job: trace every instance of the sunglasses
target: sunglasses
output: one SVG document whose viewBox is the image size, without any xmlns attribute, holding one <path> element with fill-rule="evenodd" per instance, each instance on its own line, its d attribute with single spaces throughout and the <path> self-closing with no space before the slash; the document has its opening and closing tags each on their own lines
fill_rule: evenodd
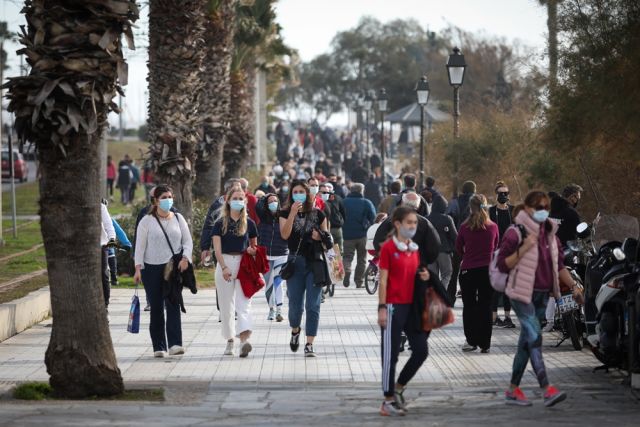
<svg viewBox="0 0 640 427">
<path fill-rule="evenodd" d="M 549 206 L 547 205 L 538 205 L 534 208 L 537 210 L 549 210 Z"/>
<path fill-rule="evenodd" d="M 509 192 L 499 192 L 496 194 L 501 195 L 507 196 L 511 193 Z"/>
</svg>

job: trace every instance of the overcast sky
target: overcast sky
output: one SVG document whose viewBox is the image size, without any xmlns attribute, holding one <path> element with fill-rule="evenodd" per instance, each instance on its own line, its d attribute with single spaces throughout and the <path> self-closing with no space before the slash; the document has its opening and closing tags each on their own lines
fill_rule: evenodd
<svg viewBox="0 0 640 427">
<path fill-rule="evenodd" d="M 451 24 L 467 30 L 518 41 L 539 50 L 541 56 L 544 52 L 546 25 L 546 9 L 540 6 L 538 0 L 279 0 L 277 4 L 277 20 L 283 28 L 283 35 L 287 44 L 298 50 L 303 60 L 309 60 L 317 55 L 328 51 L 331 40 L 337 32 L 355 27 L 363 15 L 373 16 L 383 22 L 400 18 L 415 18 L 425 27 L 437 32 Z M 140 49 L 129 57 L 130 70 L 129 86 L 126 90 L 125 111 L 124 116 L 125 126 L 136 127 L 146 119 L 146 51 Z M 1 0 L 2 19 L 8 22 L 10 31 L 17 31 L 25 18 L 19 14 L 23 2 L 16 0 Z M 9 53 L 9 64 L 11 68 L 4 76 L 19 74 L 19 58 L 14 54 L 19 45 L 13 43 L 5 48 Z M 146 37 L 147 8 L 143 7 L 138 33 Z M 138 46 L 147 46 L 147 40 L 137 40 Z M 111 115 L 110 123 L 117 124 L 117 116 Z"/>
</svg>

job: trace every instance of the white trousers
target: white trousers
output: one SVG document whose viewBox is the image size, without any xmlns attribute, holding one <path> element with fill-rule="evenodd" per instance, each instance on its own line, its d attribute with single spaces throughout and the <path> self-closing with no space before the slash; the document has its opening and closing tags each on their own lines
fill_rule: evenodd
<svg viewBox="0 0 640 427">
<path fill-rule="evenodd" d="M 220 263 L 217 264 L 215 275 L 215 282 L 216 286 L 221 319 L 223 337 L 227 340 L 237 337 L 240 333 L 252 330 L 251 311 L 251 300 L 244 295 L 240 282 L 237 278 L 242 255 L 233 255 L 223 254 L 224 263 L 230 270 L 232 277 L 230 281 L 225 281 Z M 238 317 L 234 322 L 234 316 Z"/>
</svg>

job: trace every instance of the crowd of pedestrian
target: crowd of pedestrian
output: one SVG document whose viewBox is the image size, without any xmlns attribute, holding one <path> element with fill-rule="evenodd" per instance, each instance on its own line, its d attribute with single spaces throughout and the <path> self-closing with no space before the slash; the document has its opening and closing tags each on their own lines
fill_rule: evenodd
<svg viewBox="0 0 640 427">
<path fill-rule="evenodd" d="M 226 180 L 222 194 L 215 195 L 206 216 L 200 241 L 203 264 L 215 263 L 216 304 L 220 312 L 221 333 L 227 344 L 223 355 L 247 357 L 251 354 L 253 288 L 264 286 L 270 321 L 283 322 L 286 316 L 291 330 L 289 349 L 296 353 L 303 341 L 305 357 L 316 357 L 315 339 L 319 334 L 324 288 L 334 280 L 327 259 L 329 250 L 343 255 L 345 287 L 363 288 L 368 257 L 374 254 L 379 260 L 378 322 L 381 329 L 382 376 L 384 400 L 380 409 L 382 415 L 393 416 L 406 414 L 405 388 L 427 358 L 429 333 L 421 325 L 426 304 L 424 289 L 432 288 L 449 308 L 462 299 L 465 342 L 460 343 L 461 352 L 490 353 L 493 328 L 521 328 L 510 385 L 505 394 L 506 403 L 524 406 L 532 404 L 519 386 L 529 360 L 543 391 L 545 404 L 550 407 L 567 397 L 549 382 L 542 355 L 542 329 L 554 298 L 569 289 L 579 301 L 581 293 L 563 264 L 562 245 L 572 238 L 579 217 L 575 209 L 583 189 L 570 184 L 561 195 L 532 190 L 517 207 L 512 204 L 508 184 L 499 180 L 492 189 L 496 201 L 492 206 L 473 181 L 464 182 L 461 193 L 449 201 L 436 189 L 436 178 L 428 177 L 424 183 L 408 172 L 394 180 L 383 178 L 377 158 L 359 153 L 350 135 L 337 136 L 328 130 L 301 129 L 292 136 L 279 124 L 275 131 L 277 163 L 253 188 L 245 178 Z M 144 285 L 151 311 L 150 331 L 155 357 L 183 354 L 179 305 L 163 293 L 167 263 L 174 259 L 177 271 L 184 273 L 193 265 L 191 233 L 182 215 L 174 209 L 172 189 L 160 184 L 150 191 L 151 205 L 140 214 L 135 239 L 135 281 Z M 108 170 L 110 178 L 122 190 L 122 203 L 131 201 L 136 165 L 126 156 L 116 171 Z M 488 271 L 494 258 L 500 271 L 509 275 L 505 293 L 495 291 Z M 412 354 L 396 379 L 396 365 L 406 339 Z M 115 233 L 104 218 L 103 246 L 107 248 Z M 105 286 L 105 302 L 108 306 L 108 290 Z"/>
</svg>

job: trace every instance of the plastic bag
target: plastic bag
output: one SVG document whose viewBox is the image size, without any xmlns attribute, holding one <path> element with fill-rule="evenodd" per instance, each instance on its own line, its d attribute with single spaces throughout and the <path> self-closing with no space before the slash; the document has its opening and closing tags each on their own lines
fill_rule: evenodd
<svg viewBox="0 0 640 427">
<path fill-rule="evenodd" d="M 430 331 L 434 329 L 437 329 L 454 322 L 455 318 L 453 311 L 436 292 L 431 286 L 425 292 L 425 308 L 422 315 L 422 326 L 424 331 Z"/>
<path fill-rule="evenodd" d="M 136 334 L 139 333 L 140 317 L 140 305 L 139 298 L 137 294 L 137 289 L 132 299 L 129 314 L 127 329 L 128 332 Z"/>
</svg>

